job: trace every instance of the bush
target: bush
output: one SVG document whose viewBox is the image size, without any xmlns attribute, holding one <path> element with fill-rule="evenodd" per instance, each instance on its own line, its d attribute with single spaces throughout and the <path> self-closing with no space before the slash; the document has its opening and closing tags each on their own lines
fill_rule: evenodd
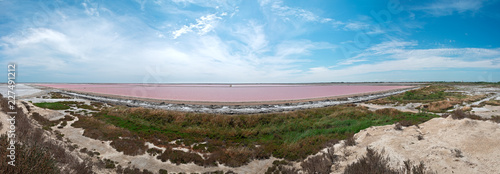
<svg viewBox="0 0 500 174">
<path fill-rule="evenodd" d="M 49 174 L 53 173 L 56 174 L 60 172 L 60 169 L 57 167 L 55 159 L 52 156 L 47 150 L 40 146 L 30 146 L 23 144 L 15 143 L 16 149 L 15 167 L 8 164 L 10 160 L 7 156 L 9 153 L 5 147 L 8 147 L 9 143 L 6 133 L 0 136 L 0 154 L 0 173 L 45 173 Z"/>
<path fill-rule="evenodd" d="M 337 158 L 334 154 L 334 149 L 332 148 L 328 148 L 326 154 L 318 155 L 310 158 L 302 163 L 301 166 L 306 173 L 314 174 L 317 173 L 330 173 L 332 165 L 336 162 Z"/>
<path fill-rule="evenodd" d="M 354 137 L 354 134 L 349 134 L 345 141 L 344 142 L 345 145 L 348 146 L 355 146 L 357 144 Z"/>
<path fill-rule="evenodd" d="M 159 174 L 168 174 L 168 171 L 164 169 L 159 169 Z"/>
<path fill-rule="evenodd" d="M 163 162 L 165 162 L 168 160 L 169 160 L 173 163 L 178 164 L 176 165 L 183 164 L 193 162 L 196 164 L 200 165 L 204 165 L 205 161 L 197 154 L 187 152 L 176 150 L 172 150 L 171 148 L 167 148 L 161 155 L 157 156 L 157 159 L 159 159 Z"/>
<path fill-rule="evenodd" d="M 402 126 L 399 122 L 394 125 L 394 129 L 399 131 L 403 130 Z"/>
<path fill-rule="evenodd" d="M 452 118 L 455 119 L 461 119 L 468 118 L 476 120 L 485 120 L 485 119 L 479 116 L 473 114 L 467 113 L 460 109 L 458 109 L 454 110 L 451 114 Z"/>
<path fill-rule="evenodd" d="M 110 145 L 114 148 L 119 152 L 123 152 L 126 155 L 132 155 L 132 156 L 136 155 L 140 155 L 144 154 L 147 148 L 147 147 L 145 144 L 144 140 L 136 138 L 123 137 L 122 139 L 117 139 L 112 141 Z"/>
<path fill-rule="evenodd" d="M 412 165 L 412 162 L 409 160 L 404 161 L 404 165 L 402 170 L 398 170 L 390 168 L 389 164 L 390 158 L 388 157 L 384 157 L 384 152 L 379 153 L 372 149 L 367 147 L 367 151 L 365 156 L 364 156 L 356 162 L 349 165 L 344 169 L 344 174 L 395 174 L 403 173 L 410 174 L 424 174 L 426 173 L 431 174 L 435 172 L 426 170 L 425 165 L 421 162 L 417 165 Z"/>
</svg>

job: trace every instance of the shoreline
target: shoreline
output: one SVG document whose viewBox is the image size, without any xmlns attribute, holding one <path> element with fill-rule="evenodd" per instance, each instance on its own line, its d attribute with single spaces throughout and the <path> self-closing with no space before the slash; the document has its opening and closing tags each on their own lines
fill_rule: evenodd
<svg viewBox="0 0 500 174">
<path fill-rule="evenodd" d="M 409 90 L 420 88 L 419 86 L 410 86 L 412 87 L 372 92 L 344 95 L 327 97 L 293 100 L 267 101 L 245 102 L 223 102 L 201 101 L 188 101 L 166 100 L 143 98 L 105 94 L 86 92 L 82 92 L 71 90 L 65 90 L 56 88 L 42 87 L 57 92 L 76 97 L 119 105 L 125 105 L 131 107 L 140 107 L 188 112 L 210 113 L 223 114 L 248 114 L 265 113 L 291 111 L 301 109 L 316 108 L 336 105 L 341 104 L 354 103 L 381 98 L 405 92 Z"/>
</svg>

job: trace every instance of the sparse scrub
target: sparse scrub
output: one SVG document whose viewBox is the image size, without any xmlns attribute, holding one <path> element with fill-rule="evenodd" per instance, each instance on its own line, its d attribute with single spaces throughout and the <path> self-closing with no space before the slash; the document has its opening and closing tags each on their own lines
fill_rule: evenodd
<svg viewBox="0 0 500 174">
<path fill-rule="evenodd" d="M 454 110 L 451 114 L 452 118 L 455 119 L 461 119 L 468 118 L 476 120 L 486 120 L 486 119 L 476 115 L 472 114 L 468 112 L 464 112 L 464 111 L 460 109 L 458 109 Z"/>
<path fill-rule="evenodd" d="M 402 126 L 399 122 L 394 125 L 394 129 L 399 131 L 403 130 Z"/>
<path fill-rule="evenodd" d="M 492 100 L 494 99 L 486 101 L 485 101 L 480 104 L 485 105 L 489 105 L 496 106 L 500 106 L 500 100 Z"/>
<path fill-rule="evenodd" d="M 354 137 L 354 134 L 349 134 L 344 143 L 345 146 L 355 146 L 357 144 Z"/>
<path fill-rule="evenodd" d="M 112 141 L 110 145 L 114 148 L 119 152 L 123 152 L 126 155 L 140 155 L 144 154 L 147 148 L 147 146 L 143 143 L 145 143 L 144 140 L 137 138 L 133 138 L 125 137 L 121 139 L 116 139 Z"/>
<path fill-rule="evenodd" d="M 411 174 L 423 174 L 427 173 L 430 174 L 435 173 L 426 169 L 425 165 L 421 162 L 417 165 L 412 165 L 412 162 L 409 160 L 404 161 L 404 165 L 402 170 L 393 169 L 389 166 L 390 158 L 388 157 L 384 157 L 384 152 L 378 152 L 370 148 L 366 148 L 367 151 L 365 156 L 361 157 L 358 161 L 347 166 L 344 171 L 344 174 L 398 174 L 402 173 Z"/>
<path fill-rule="evenodd" d="M 167 148 L 161 155 L 157 156 L 157 159 L 159 159 L 164 162 L 168 160 L 169 160 L 173 163 L 177 164 L 177 165 L 186 163 L 193 162 L 196 164 L 201 165 L 203 166 L 205 162 L 198 154 L 190 153 L 182 151 L 176 150 L 172 150 L 171 148 Z"/>
<path fill-rule="evenodd" d="M 427 111 L 440 113 L 445 112 L 449 109 L 453 108 L 454 105 L 464 103 L 464 102 L 468 103 L 482 99 L 488 96 L 486 95 L 465 95 L 460 93 L 452 92 L 445 92 L 454 88 L 453 87 L 445 84 L 432 84 L 432 85 L 418 89 L 409 91 L 396 95 L 385 98 L 370 101 L 367 103 L 378 104 L 392 104 L 399 103 L 397 104 L 416 103 L 425 103 L 423 106 L 424 111 Z"/>
<path fill-rule="evenodd" d="M 492 115 L 491 120 L 497 123 L 500 123 L 500 116 L 493 116 Z"/>
<path fill-rule="evenodd" d="M 389 167 L 389 161 L 390 159 L 383 156 L 383 152 L 379 153 L 374 150 L 370 148 L 366 148 L 367 152 L 365 156 L 361 157 L 358 161 L 347 166 L 344 171 L 344 174 L 377 174 L 381 173 L 388 174 L 398 174 L 398 171 L 393 169 Z"/>
<path fill-rule="evenodd" d="M 155 148 L 151 148 L 147 150 L 148 154 L 152 156 L 155 156 L 162 153 L 163 151 L 161 149 Z"/>
<path fill-rule="evenodd" d="M 17 113 L 16 118 L 16 167 L 8 166 L 7 152 L 5 148 L 0 148 L 0 161 L 2 161 L 0 165 L 0 173 L 71 173 L 82 174 L 93 173 L 91 164 L 87 162 L 81 162 L 75 157 L 70 154 L 56 141 L 46 138 L 43 130 L 32 125 L 31 121 L 19 106 L 16 110 Z M 0 97 L 0 103 L 2 106 L 4 112 L 10 110 L 6 110 L 7 106 L 7 99 Z M 5 135 L 0 137 L 0 141 L 1 147 L 5 147 L 8 145 L 2 143 L 8 143 Z M 65 166 L 64 168 L 60 168 L 57 166 Z"/>
<path fill-rule="evenodd" d="M 449 101 L 446 100 L 434 102 L 429 103 L 427 110 L 431 112 L 446 112 L 448 109 L 453 108 L 453 103 Z"/>
<path fill-rule="evenodd" d="M 103 161 L 105 164 L 105 168 L 115 168 L 116 166 L 115 167 L 115 162 L 109 159 L 104 159 Z"/>
<path fill-rule="evenodd" d="M 423 135 L 421 134 L 420 133 L 417 137 L 417 138 L 419 141 L 424 139 Z"/>
<path fill-rule="evenodd" d="M 402 112 L 396 109 L 392 108 L 386 108 L 382 109 L 379 109 L 375 111 L 375 113 L 381 115 L 396 116 L 401 114 Z"/>
<path fill-rule="evenodd" d="M 456 158 L 460 158 L 464 157 L 461 150 L 459 149 L 453 149 L 452 152 Z"/>
<path fill-rule="evenodd" d="M 60 94 L 62 93 L 56 92 L 50 92 L 49 94 L 51 99 L 70 99 L 71 97 L 64 95 Z"/>
<path fill-rule="evenodd" d="M 194 162 L 199 165 L 211 166 L 217 162 L 234 167 L 243 165 L 254 159 L 266 159 L 272 155 L 278 158 L 284 158 L 288 160 L 299 160 L 317 152 L 333 140 L 350 138 L 351 135 L 363 129 L 373 126 L 393 124 L 404 120 L 409 124 L 418 124 L 435 117 L 437 115 L 421 113 L 417 114 L 401 112 L 389 109 L 376 112 L 372 112 L 366 108 L 349 105 L 341 105 L 330 107 L 302 110 L 285 113 L 279 113 L 244 115 L 226 115 L 170 111 L 153 109 L 117 107 L 105 108 L 91 117 L 80 116 L 78 121 L 73 124 L 74 127 L 85 128 L 84 135 L 93 138 L 101 140 L 116 140 L 120 137 L 139 137 L 142 142 L 150 142 L 161 147 L 170 146 L 169 141 L 178 140 L 178 145 L 199 153 L 211 153 L 203 160 L 198 154 L 175 151 L 167 151 L 157 157 L 163 161 L 170 160 L 175 163 Z M 190 145 L 201 142 L 207 142 L 202 145 L 198 144 L 191 149 Z M 169 155 L 175 152 L 177 156 Z"/>
<path fill-rule="evenodd" d="M 310 158 L 303 162 L 302 162 L 301 166 L 306 173 L 314 174 L 317 173 L 330 173 L 332 165 L 337 161 L 336 157 L 334 154 L 334 149 L 332 148 L 328 148 L 326 154 L 318 155 Z"/>
</svg>

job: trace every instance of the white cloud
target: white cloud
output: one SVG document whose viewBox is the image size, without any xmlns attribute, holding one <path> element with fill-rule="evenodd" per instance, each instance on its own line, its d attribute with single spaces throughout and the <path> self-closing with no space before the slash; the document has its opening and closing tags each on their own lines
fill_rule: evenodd
<svg viewBox="0 0 500 174">
<path fill-rule="evenodd" d="M 452 68 L 458 69 L 471 68 L 494 69 L 500 68 L 500 48 L 495 49 L 473 48 L 454 48 L 432 49 L 408 49 L 408 47 L 417 46 L 416 42 L 391 41 L 379 44 L 365 50 L 365 51 L 354 58 L 345 60 L 333 66 L 327 67 L 325 66 L 310 68 L 306 75 L 301 78 L 303 80 L 308 79 L 312 81 L 325 81 L 339 79 L 347 79 L 356 75 L 377 73 L 381 72 L 402 71 L 407 71 L 444 70 Z M 370 62 L 368 60 L 379 57 L 384 54 L 385 60 L 380 58 Z M 350 65 L 352 66 L 340 68 L 340 65 Z M 360 62 L 366 62 L 360 64 Z"/>
<path fill-rule="evenodd" d="M 278 46 L 270 45 L 262 24 L 252 22 L 238 26 L 233 26 L 236 41 L 223 40 L 219 35 L 203 34 L 212 30 L 214 25 L 208 25 L 213 20 L 217 20 L 218 16 L 212 15 L 203 16 L 189 29 L 202 35 L 183 35 L 175 40 L 162 38 L 161 32 L 148 28 L 146 24 L 132 18 L 108 19 L 110 17 L 88 18 L 83 11 L 84 18 L 69 18 L 58 23 L 50 28 L 34 28 L 26 32 L 13 33 L 0 38 L 0 54 L 4 63 L 14 60 L 21 66 L 33 72 L 45 72 L 29 76 L 37 81 L 68 82 L 88 81 L 97 82 L 147 82 L 176 82 L 284 82 L 288 81 L 301 72 L 299 62 L 309 61 L 303 57 L 310 54 L 311 50 L 320 49 L 333 49 L 331 45 L 303 40 L 296 41 L 292 40 L 277 43 Z M 144 29 L 137 32 L 137 28 Z M 158 81 L 154 79 L 161 79 L 165 81 Z"/>
<path fill-rule="evenodd" d="M 86 0 L 81 4 L 83 5 L 85 9 L 85 13 L 90 16 L 99 16 L 99 3 L 95 2 L 91 2 L 90 0 Z"/>
<path fill-rule="evenodd" d="M 435 16 L 442 16 L 451 15 L 456 12 L 457 13 L 471 12 L 474 13 L 483 7 L 484 0 L 440 0 L 423 7 L 418 7 L 414 9 L 417 10 L 421 10 L 426 12 Z"/>
<path fill-rule="evenodd" d="M 218 20 L 223 19 L 215 14 L 208 14 L 210 15 L 203 16 L 198 19 L 196 19 L 197 24 L 191 24 L 188 26 L 185 25 L 181 28 L 177 30 L 172 32 L 173 36 L 174 40 L 175 39 L 184 34 L 195 31 L 200 35 L 203 35 L 213 30 L 218 21 Z"/>
<path fill-rule="evenodd" d="M 296 19 L 294 18 L 298 18 L 309 22 L 320 22 L 324 23 L 332 21 L 334 19 L 329 18 L 325 18 L 318 16 L 312 12 L 301 8 L 291 7 L 284 5 L 283 1 L 279 0 L 273 1 L 265 0 L 261 0 L 260 3 L 261 7 L 271 8 L 270 9 L 273 13 L 273 14 L 281 17 L 286 21 L 291 21 Z M 292 17 L 293 19 L 290 18 Z"/>
<path fill-rule="evenodd" d="M 363 30 L 368 28 L 369 26 L 369 24 L 361 22 L 351 22 L 344 25 L 344 30 Z"/>
<path fill-rule="evenodd" d="M 244 43 L 246 48 L 249 48 L 248 52 L 261 53 L 268 51 L 267 47 L 269 42 L 267 41 L 267 37 L 264 31 L 264 26 L 260 25 L 253 21 L 251 21 L 247 24 L 243 25 L 237 25 L 235 26 L 235 30 L 231 32 L 232 35 L 237 38 Z"/>
</svg>

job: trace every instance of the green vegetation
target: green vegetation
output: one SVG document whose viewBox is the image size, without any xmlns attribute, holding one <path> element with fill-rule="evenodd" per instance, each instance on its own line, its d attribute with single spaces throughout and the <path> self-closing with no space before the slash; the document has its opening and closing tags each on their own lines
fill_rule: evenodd
<svg viewBox="0 0 500 174">
<path fill-rule="evenodd" d="M 420 88 L 420 89 L 408 91 L 404 93 L 397 95 L 391 96 L 387 98 L 388 100 L 402 102 L 406 103 L 415 102 L 429 102 L 438 101 L 451 97 L 463 98 L 462 94 L 447 92 L 444 91 L 452 89 L 452 87 L 444 85 L 429 85 L 431 86 Z"/>
<path fill-rule="evenodd" d="M 50 92 L 49 94 L 51 99 L 70 99 L 71 97 L 64 95 L 60 94 L 62 93 L 56 92 Z"/>
<path fill-rule="evenodd" d="M 211 166 L 217 161 L 230 166 L 240 166 L 247 163 L 252 159 L 263 159 L 271 156 L 293 160 L 299 160 L 324 148 L 327 143 L 337 140 L 348 138 L 353 134 L 371 126 L 385 125 L 404 121 L 407 125 L 418 124 L 438 116 L 431 114 L 422 114 L 407 113 L 385 110 L 373 112 L 365 108 L 352 105 L 343 105 L 323 108 L 311 109 L 282 113 L 246 115 L 223 115 L 196 113 L 190 113 L 140 108 L 115 107 L 104 109 L 93 117 L 82 117 L 72 125 L 86 129 L 83 135 L 97 139 L 117 141 L 122 143 L 114 143 L 118 151 L 131 154 L 142 154 L 146 151 L 140 143 L 147 141 L 167 148 L 167 150 L 157 158 L 164 160 L 170 159 L 178 163 L 194 162 L 199 165 Z M 173 145 L 167 142 L 177 140 L 177 146 L 192 149 L 197 152 L 211 154 L 204 159 L 185 153 L 169 150 Z M 195 144 L 202 142 L 207 144 Z M 117 137 L 126 137 L 121 139 Z"/>
<path fill-rule="evenodd" d="M 34 103 L 34 105 L 39 107 L 44 108 L 55 110 L 62 110 L 69 109 L 70 107 L 59 102 L 52 103 L 48 103 L 44 102 L 45 103 Z"/>
<path fill-rule="evenodd" d="M 418 109 L 422 109 L 425 111 L 440 113 L 446 112 L 455 105 L 465 102 L 471 103 L 469 102 L 477 101 L 488 96 L 486 95 L 478 95 L 470 96 L 455 92 L 446 92 L 447 90 L 451 90 L 454 88 L 448 85 L 442 84 L 432 84 L 432 85 L 418 89 L 409 91 L 396 95 L 385 98 L 374 100 L 366 103 L 379 104 L 393 104 L 420 103 L 424 103 L 423 107 Z"/>
</svg>

